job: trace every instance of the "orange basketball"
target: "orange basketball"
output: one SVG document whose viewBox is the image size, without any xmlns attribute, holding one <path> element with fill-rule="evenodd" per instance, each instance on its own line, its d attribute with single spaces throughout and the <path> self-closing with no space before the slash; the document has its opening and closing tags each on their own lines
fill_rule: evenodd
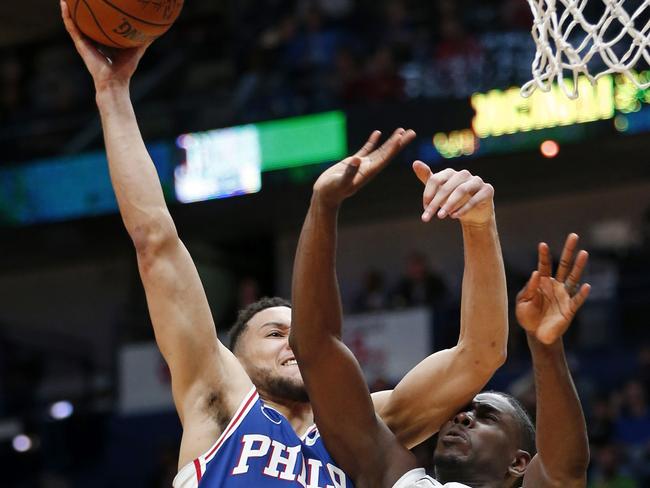
<svg viewBox="0 0 650 488">
<path fill-rule="evenodd" d="M 72 18 L 80 30 L 90 38 L 104 45 L 119 48 L 137 47 L 155 39 L 168 30 L 179 15 L 183 5 L 183 0 L 66 0 Z"/>
</svg>

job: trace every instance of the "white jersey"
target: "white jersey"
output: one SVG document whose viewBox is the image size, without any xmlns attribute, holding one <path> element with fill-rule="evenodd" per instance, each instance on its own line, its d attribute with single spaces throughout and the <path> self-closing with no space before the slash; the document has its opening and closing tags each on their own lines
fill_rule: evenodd
<svg viewBox="0 0 650 488">
<path fill-rule="evenodd" d="M 444 484 L 444 485 L 427 475 L 423 468 L 418 468 L 410 471 L 401 477 L 393 487 L 394 488 L 471 488 L 466 485 L 458 483 L 452 482 Z"/>
</svg>

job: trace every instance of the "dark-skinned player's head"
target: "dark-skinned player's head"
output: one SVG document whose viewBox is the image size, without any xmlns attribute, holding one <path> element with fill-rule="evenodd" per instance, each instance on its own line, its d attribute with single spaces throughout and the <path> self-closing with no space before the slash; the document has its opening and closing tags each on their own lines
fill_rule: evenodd
<svg viewBox="0 0 650 488">
<path fill-rule="evenodd" d="M 262 394 L 278 401 L 307 402 L 308 398 L 294 355 L 289 346 L 288 341 L 291 324 L 291 303 L 287 300 L 279 297 L 269 298 L 265 297 L 241 310 L 235 323 L 230 330 L 231 349 L 246 371 L 253 383 Z"/>
<path fill-rule="evenodd" d="M 536 451 L 535 430 L 530 418 L 519 402 L 509 395 L 498 392 L 483 392 L 475 397 L 472 402 L 442 426 L 439 434 L 434 457 L 436 476 L 441 482 L 462 482 L 471 486 L 480 482 L 501 482 L 503 487 L 516 487 L 521 486 L 526 469 Z"/>
</svg>

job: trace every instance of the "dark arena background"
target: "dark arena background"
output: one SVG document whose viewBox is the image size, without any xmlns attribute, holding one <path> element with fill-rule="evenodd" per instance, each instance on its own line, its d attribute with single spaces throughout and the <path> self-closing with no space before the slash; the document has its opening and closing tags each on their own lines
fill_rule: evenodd
<svg viewBox="0 0 650 488">
<path fill-rule="evenodd" d="M 436 170 L 465 167 L 495 186 L 498 226 L 506 264 L 511 305 L 536 263 L 536 244 L 543 240 L 559 251 L 568 232 L 577 232 L 591 257 L 586 278 L 594 290 L 564 340 L 589 427 L 591 448 L 590 487 L 650 488 L 650 91 L 639 90 L 625 77 L 606 75 L 594 86 L 581 79 L 580 98 L 570 102 L 558 88 L 522 99 L 518 88 L 529 79 L 535 48 L 530 35 L 531 16 L 525 0 L 188 0 L 177 23 L 149 49 L 134 79 L 131 92 L 144 136 L 157 167 L 175 222 L 199 269 L 221 337 L 240 308 L 264 295 L 289 296 L 293 254 L 315 177 L 328 165 L 356 149 L 373 129 L 414 128 L 419 138 L 374 182 L 346 204 L 341 217 L 338 269 L 346 314 L 347 340 L 362 364 L 373 390 L 392 386 L 414 364 L 434 350 L 452 346 L 457 338 L 463 251 L 457 222 L 421 223 L 421 186 L 409 166 L 419 158 Z M 23 0 L 5 5 L 0 20 L 0 458 L 2 488 L 169 487 L 177 469 L 180 426 L 171 400 L 168 371 L 156 348 L 132 246 L 119 217 L 109 181 L 92 82 L 63 27 L 56 0 Z M 513 393 L 533 414 L 535 399 L 526 340 L 512 313 L 508 360 L 488 386 Z M 426 464 L 432 455 L 427 444 L 417 451 Z M 641 65 L 637 76 L 650 78 Z"/>
</svg>

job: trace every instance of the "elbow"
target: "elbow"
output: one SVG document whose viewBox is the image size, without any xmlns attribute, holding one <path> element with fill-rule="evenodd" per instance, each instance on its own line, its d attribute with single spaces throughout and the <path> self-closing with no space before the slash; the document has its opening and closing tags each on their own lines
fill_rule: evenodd
<svg viewBox="0 0 650 488">
<path fill-rule="evenodd" d="M 507 352 L 505 348 L 503 350 L 493 354 L 486 360 L 486 374 L 489 374 L 489 377 L 493 376 L 505 363 L 507 359 Z"/>
<path fill-rule="evenodd" d="M 492 342 L 483 346 L 474 353 L 474 360 L 477 365 L 491 375 L 495 373 L 500 367 L 504 365 L 507 359 L 507 344 L 497 344 L 496 341 L 492 341 Z"/>
<path fill-rule="evenodd" d="M 499 368 L 504 365 L 507 359 L 507 350 L 505 345 L 499 346 L 494 342 L 486 345 L 482 345 L 478 347 L 459 344 L 457 348 L 459 356 L 466 358 L 467 364 L 470 364 L 475 374 L 486 381 L 490 379 Z"/>
<path fill-rule="evenodd" d="M 175 226 L 171 217 L 165 209 L 160 211 L 150 214 L 144 219 L 133 226 L 129 231 L 130 235 L 139 258 L 148 258 L 155 255 L 162 249 L 166 247 L 172 242 L 177 242 L 178 236 Z"/>
<path fill-rule="evenodd" d="M 499 349 L 493 354 L 492 361 L 492 368 L 494 372 L 500 368 L 504 365 L 507 359 L 507 346 L 505 345 Z"/>
</svg>

